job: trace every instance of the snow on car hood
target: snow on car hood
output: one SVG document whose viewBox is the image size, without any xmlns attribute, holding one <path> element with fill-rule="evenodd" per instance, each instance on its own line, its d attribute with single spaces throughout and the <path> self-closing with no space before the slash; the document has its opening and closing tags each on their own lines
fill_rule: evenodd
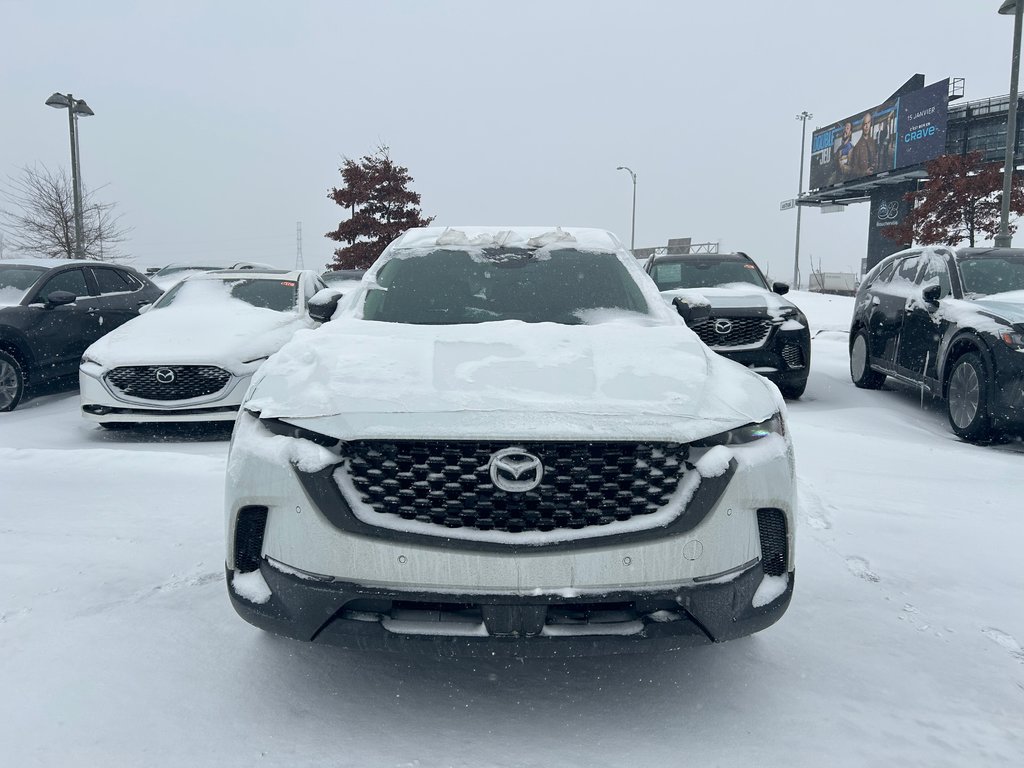
<svg viewBox="0 0 1024 768">
<path fill-rule="evenodd" d="M 1013 324 L 1019 324 L 1024 323 L 1024 291 L 1013 291 L 998 294 L 994 294 L 981 298 L 976 299 L 972 302 L 980 308 L 998 316 Z"/>
<path fill-rule="evenodd" d="M 613 439 L 659 439 L 686 441 L 768 418 L 782 407 L 776 392 L 757 375 L 708 351 L 686 326 L 618 322 L 573 326 L 512 321 L 446 326 L 407 325 L 339 318 L 313 334 L 301 333 L 262 368 L 251 388 L 246 408 L 342 439 L 420 437 L 480 439 L 513 437 L 563 439 L 601 434 Z"/>
<path fill-rule="evenodd" d="M 303 313 L 278 311 L 255 307 L 242 301 L 229 299 L 220 304 L 204 306 L 190 303 L 154 309 L 133 319 L 101 338 L 89 347 L 87 354 L 108 368 L 121 365 L 215 364 L 229 369 L 238 367 L 243 363 L 273 354 L 300 329 L 311 328 L 315 323 Z"/>
<path fill-rule="evenodd" d="M 675 289 L 660 292 L 667 302 L 671 303 L 674 298 L 681 297 L 690 304 L 710 306 L 714 309 L 763 308 L 770 316 L 776 316 L 784 309 L 794 307 L 793 303 L 778 294 L 748 283 L 733 283 L 719 286 L 690 289 Z"/>
</svg>

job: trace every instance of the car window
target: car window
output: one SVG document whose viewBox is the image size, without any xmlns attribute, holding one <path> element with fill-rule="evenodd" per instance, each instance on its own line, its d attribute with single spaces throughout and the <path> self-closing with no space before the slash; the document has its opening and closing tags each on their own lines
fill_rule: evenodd
<svg viewBox="0 0 1024 768">
<path fill-rule="evenodd" d="M 298 287 L 296 281 L 273 278 L 239 278 L 220 280 L 198 279 L 186 279 L 178 283 L 168 291 L 154 304 L 154 308 L 161 308 L 176 304 L 212 304 L 237 299 L 256 307 L 280 311 L 290 311 L 296 308 L 298 293 Z"/>
<path fill-rule="evenodd" d="M 1024 290 L 1024 255 L 1010 254 L 995 256 L 988 255 L 976 258 L 965 258 L 960 263 L 960 271 L 965 295 L 989 295 L 1012 291 Z"/>
<path fill-rule="evenodd" d="M 617 310 L 648 315 L 650 310 L 639 286 L 614 253 L 586 252 L 569 248 L 548 251 L 540 256 L 529 249 L 509 247 L 488 247 L 470 251 L 436 249 L 386 261 L 375 277 L 378 289 L 369 291 L 363 301 L 363 319 L 388 322 L 439 325 L 511 320 L 583 324 L 590 310 Z"/>
<path fill-rule="evenodd" d="M 896 271 L 895 278 L 905 280 L 911 282 L 915 281 L 922 259 L 920 255 L 916 255 L 904 259 L 899 262 Z"/>
<path fill-rule="evenodd" d="M 7 304 L 17 304 L 22 300 L 25 293 L 45 272 L 43 268 L 31 266 L 11 265 L 0 265 L 0 305 Z"/>
<path fill-rule="evenodd" d="M 72 293 L 77 297 L 85 297 L 90 295 L 86 282 L 83 270 L 79 269 L 73 269 L 64 271 L 52 277 L 44 283 L 36 297 L 36 301 L 45 301 L 47 296 L 56 291 L 64 291 Z"/>
<path fill-rule="evenodd" d="M 922 288 L 936 284 L 940 285 L 941 291 L 940 298 L 950 295 L 950 279 L 948 267 L 946 260 L 943 256 L 936 254 L 931 254 L 926 260 L 919 281 Z"/>
<path fill-rule="evenodd" d="M 762 287 L 766 287 L 755 265 L 749 262 L 737 259 L 695 259 L 683 261 L 655 262 L 651 274 L 660 291 L 718 286 L 733 283 L 748 283 Z"/>
<path fill-rule="evenodd" d="M 882 268 L 872 282 L 872 284 L 877 283 L 885 283 L 889 281 L 894 273 L 895 272 L 896 262 L 891 262 Z"/>
<path fill-rule="evenodd" d="M 132 288 L 121 274 L 117 270 L 106 268 L 93 268 L 92 273 L 98 285 L 99 291 L 101 295 L 108 294 L 130 292 Z"/>
</svg>

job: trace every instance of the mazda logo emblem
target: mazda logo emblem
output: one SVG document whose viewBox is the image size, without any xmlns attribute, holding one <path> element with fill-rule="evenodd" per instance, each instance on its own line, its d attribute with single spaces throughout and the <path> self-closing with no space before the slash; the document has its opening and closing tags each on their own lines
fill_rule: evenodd
<svg viewBox="0 0 1024 768">
<path fill-rule="evenodd" d="M 175 374 L 173 370 L 169 368 L 164 367 L 156 370 L 155 373 L 155 377 L 158 383 L 165 384 L 173 383 L 175 379 Z"/>
<path fill-rule="evenodd" d="M 510 447 L 499 451 L 493 454 L 490 461 L 489 472 L 491 481 L 498 489 L 514 493 L 522 493 L 536 488 L 541 482 L 543 475 L 543 465 L 540 459 L 520 448 Z"/>
<path fill-rule="evenodd" d="M 733 324 L 730 320 L 724 319 L 717 319 L 714 324 L 714 328 L 715 332 L 721 335 L 727 335 L 733 330 Z"/>
</svg>

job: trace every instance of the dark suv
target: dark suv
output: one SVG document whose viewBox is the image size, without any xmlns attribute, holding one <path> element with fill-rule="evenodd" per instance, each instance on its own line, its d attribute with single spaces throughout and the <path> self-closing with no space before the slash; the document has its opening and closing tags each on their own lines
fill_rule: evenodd
<svg viewBox="0 0 1024 768">
<path fill-rule="evenodd" d="M 690 304 L 707 304 L 711 310 L 708 319 L 689 324 L 706 345 L 716 352 L 744 365 L 774 382 L 785 398 L 798 399 L 805 391 L 810 365 L 810 335 L 806 317 L 793 303 L 781 297 L 789 291 L 789 285 L 778 281 L 771 284 L 750 257 L 741 252 L 730 254 L 675 254 L 651 257 L 644 266 L 666 299 L 672 301 L 679 299 Z"/>
<path fill-rule="evenodd" d="M 28 259 L 0 261 L 0 411 L 10 411 L 17 407 L 29 385 L 41 385 L 76 375 L 82 354 L 90 344 L 138 314 L 140 307 L 150 303 L 161 295 L 161 290 L 133 269 L 100 262 Z"/>
<path fill-rule="evenodd" d="M 945 400 L 950 427 L 962 439 L 981 442 L 1008 429 L 1024 427 L 1024 249 L 923 247 L 900 252 L 884 259 L 865 278 L 857 295 L 850 333 L 850 362 L 852 382 L 860 388 L 879 389 L 888 376 L 914 385 Z"/>
</svg>

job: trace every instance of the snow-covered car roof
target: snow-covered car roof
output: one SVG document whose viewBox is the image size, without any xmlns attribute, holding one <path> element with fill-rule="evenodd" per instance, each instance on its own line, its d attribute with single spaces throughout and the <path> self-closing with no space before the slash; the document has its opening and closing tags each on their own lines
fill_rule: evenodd
<svg viewBox="0 0 1024 768">
<path fill-rule="evenodd" d="M 582 249 L 619 250 L 624 247 L 614 235 L 602 229 L 550 226 L 546 227 L 530 226 L 452 226 L 448 227 L 430 227 L 410 229 L 390 245 L 388 249 L 419 248 L 450 245 L 480 246 L 537 247 L 562 242 L 569 246 Z"/>
<path fill-rule="evenodd" d="M 103 264 L 110 264 L 110 262 L 104 262 L 97 260 L 89 260 L 46 258 L 15 258 L 13 259 L 5 258 L 0 262 L 0 266 L 31 266 L 49 269 L 63 266 L 82 265 L 89 265 L 93 266 Z M 123 268 L 134 269 L 117 263 L 116 266 Z"/>
</svg>

